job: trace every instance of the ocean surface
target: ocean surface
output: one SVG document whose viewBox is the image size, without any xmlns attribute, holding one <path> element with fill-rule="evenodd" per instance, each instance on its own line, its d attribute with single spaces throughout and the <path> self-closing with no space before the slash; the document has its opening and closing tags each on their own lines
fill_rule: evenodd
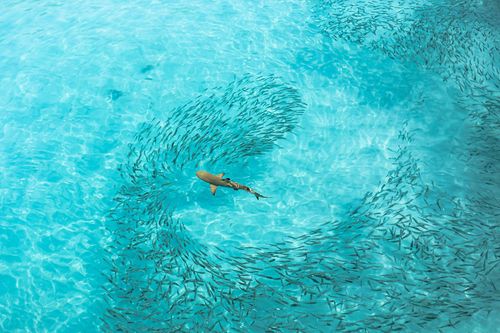
<svg viewBox="0 0 500 333">
<path fill-rule="evenodd" d="M 23 1 L 4 0 L 0 4 L 0 332 L 500 332 L 500 6 L 498 1 L 403 0 L 399 1 L 347 0 L 231 1 L 57 0 Z M 213 197 L 208 186 L 194 175 L 198 169 L 227 176 L 269 197 L 258 200 L 249 193 L 220 187 Z"/>
</svg>

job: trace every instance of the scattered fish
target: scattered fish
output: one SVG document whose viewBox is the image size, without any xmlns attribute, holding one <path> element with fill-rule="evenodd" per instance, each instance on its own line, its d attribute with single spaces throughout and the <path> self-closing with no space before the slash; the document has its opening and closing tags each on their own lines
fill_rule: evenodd
<svg viewBox="0 0 500 333">
<path fill-rule="evenodd" d="M 125 94 L 122 91 L 114 89 L 110 89 L 109 91 L 108 89 L 107 95 L 108 95 L 110 100 L 112 101 L 116 101 L 117 100 Z"/>
</svg>

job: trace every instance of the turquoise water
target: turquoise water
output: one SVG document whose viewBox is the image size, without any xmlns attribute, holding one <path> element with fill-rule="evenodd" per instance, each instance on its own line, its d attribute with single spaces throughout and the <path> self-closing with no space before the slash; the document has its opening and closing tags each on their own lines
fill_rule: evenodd
<svg viewBox="0 0 500 333">
<path fill-rule="evenodd" d="M 500 8 L 496 1 L 371 2 L 367 1 L 151 1 L 5 1 L 0 6 L 0 332 L 186 331 L 197 332 L 355 332 L 360 331 L 497 332 L 499 323 L 499 207 L 500 105 L 499 46 Z M 245 192 L 219 189 L 215 198 L 194 173 L 200 169 L 221 173 L 271 198 L 259 200 Z"/>
</svg>

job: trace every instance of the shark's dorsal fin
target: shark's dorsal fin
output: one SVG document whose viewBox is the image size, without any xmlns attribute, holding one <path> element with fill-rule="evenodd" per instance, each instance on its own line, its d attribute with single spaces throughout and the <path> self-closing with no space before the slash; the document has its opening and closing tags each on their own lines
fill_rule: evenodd
<svg viewBox="0 0 500 333">
<path fill-rule="evenodd" d="M 212 184 L 210 184 L 210 190 L 213 195 L 214 195 L 216 194 L 217 186 Z"/>
<path fill-rule="evenodd" d="M 220 174 L 215 175 L 220 178 L 222 178 L 224 175 L 224 173 L 220 173 Z"/>
</svg>

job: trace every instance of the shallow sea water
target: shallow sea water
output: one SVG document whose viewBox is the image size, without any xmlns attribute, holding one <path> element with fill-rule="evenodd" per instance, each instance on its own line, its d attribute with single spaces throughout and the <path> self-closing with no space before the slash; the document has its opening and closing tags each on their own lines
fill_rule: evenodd
<svg viewBox="0 0 500 333">
<path fill-rule="evenodd" d="M 495 2 L 404 1 L 399 4 L 343 1 L 127 1 L 3 1 L 0 10 L 0 332 L 128 331 L 307 332 L 407 331 L 498 332 L 500 272 L 499 213 L 499 8 Z M 200 168 L 225 175 L 270 197 L 258 201 L 248 193 L 219 188 L 215 197 L 194 174 Z"/>
</svg>

